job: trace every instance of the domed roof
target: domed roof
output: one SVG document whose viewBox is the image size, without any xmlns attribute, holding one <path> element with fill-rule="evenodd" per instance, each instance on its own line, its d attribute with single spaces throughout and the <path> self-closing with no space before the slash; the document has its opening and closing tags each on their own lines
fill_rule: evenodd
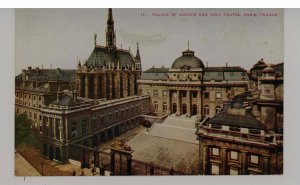
<svg viewBox="0 0 300 185">
<path fill-rule="evenodd" d="M 204 68 L 204 65 L 202 61 L 198 58 L 194 56 L 194 51 L 189 50 L 185 50 L 187 51 L 182 52 L 182 56 L 178 58 L 174 61 L 172 65 L 172 69 L 190 68 Z"/>
<path fill-rule="evenodd" d="M 267 67 L 266 63 L 265 63 L 263 58 L 262 58 L 256 63 L 255 63 L 251 69 L 251 70 L 256 69 L 261 69 Z"/>
<path fill-rule="evenodd" d="M 267 67 L 261 71 L 264 73 L 275 73 L 276 71 L 271 67 L 269 66 Z"/>
</svg>

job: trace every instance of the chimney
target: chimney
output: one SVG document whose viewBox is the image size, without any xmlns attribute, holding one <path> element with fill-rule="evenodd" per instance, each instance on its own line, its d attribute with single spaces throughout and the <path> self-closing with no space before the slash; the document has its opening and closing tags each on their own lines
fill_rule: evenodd
<svg viewBox="0 0 300 185">
<path fill-rule="evenodd" d="M 72 92 L 72 96 L 74 101 L 77 101 L 77 97 L 78 93 L 77 95 L 77 90 L 73 90 Z"/>
</svg>

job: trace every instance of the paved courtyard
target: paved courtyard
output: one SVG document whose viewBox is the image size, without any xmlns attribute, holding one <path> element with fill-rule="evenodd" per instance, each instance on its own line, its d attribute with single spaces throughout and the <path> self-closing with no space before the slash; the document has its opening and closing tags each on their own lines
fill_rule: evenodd
<svg viewBox="0 0 300 185">
<path fill-rule="evenodd" d="M 122 139 L 134 150 L 133 155 L 133 159 L 134 159 L 146 162 L 152 162 L 157 165 L 167 168 L 172 168 L 183 171 L 191 171 L 191 169 L 197 170 L 198 160 L 198 144 L 195 133 L 196 132 L 195 125 L 195 119 L 190 119 L 170 116 L 162 123 L 157 123 L 151 128 L 149 132 L 144 128 L 138 128 L 133 131 L 123 135 L 117 139 Z"/>
</svg>

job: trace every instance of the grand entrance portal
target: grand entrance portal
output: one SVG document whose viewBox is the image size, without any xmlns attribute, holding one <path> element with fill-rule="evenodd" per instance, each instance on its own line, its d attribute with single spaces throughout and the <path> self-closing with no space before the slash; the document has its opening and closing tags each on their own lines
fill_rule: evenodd
<svg viewBox="0 0 300 185">
<path fill-rule="evenodd" d="M 187 105 L 186 104 L 182 104 L 182 114 L 186 114 L 187 112 Z"/>
<path fill-rule="evenodd" d="M 192 109 L 192 115 L 197 115 L 197 105 L 195 104 L 193 104 Z"/>
<path fill-rule="evenodd" d="M 172 112 L 174 115 L 177 111 L 177 104 L 175 103 L 174 102 L 172 108 Z"/>
</svg>

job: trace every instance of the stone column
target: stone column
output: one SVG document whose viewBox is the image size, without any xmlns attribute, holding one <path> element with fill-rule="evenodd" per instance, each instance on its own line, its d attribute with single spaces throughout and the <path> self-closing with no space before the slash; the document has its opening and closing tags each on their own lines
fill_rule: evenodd
<svg viewBox="0 0 300 185">
<path fill-rule="evenodd" d="M 113 74 L 111 73 L 109 73 L 109 80 L 110 78 L 109 83 L 109 89 L 110 87 L 109 96 L 111 100 L 113 97 L 112 95 L 113 91 L 112 93 L 113 86 L 112 79 L 113 81 L 112 77 L 113 79 Z"/>
<path fill-rule="evenodd" d="M 102 85 L 101 83 L 102 87 L 102 94 L 101 98 L 106 98 L 106 76 L 103 72 L 101 75 L 102 79 L 101 77 L 102 81 Z"/>
<path fill-rule="evenodd" d="M 265 175 L 269 174 L 269 156 L 263 156 L 263 174 Z"/>
<path fill-rule="evenodd" d="M 135 87 L 134 82 L 135 84 L 134 79 L 134 74 L 131 74 L 130 79 L 130 95 L 133 96 L 134 94 L 134 85 Z"/>
<path fill-rule="evenodd" d="M 171 101 L 171 91 L 169 90 L 167 90 L 167 115 L 170 115 L 172 110 L 171 109 L 172 106 Z"/>
<path fill-rule="evenodd" d="M 116 100 L 118 98 L 120 98 L 120 75 L 119 71 L 116 71 L 115 76 L 115 83 L 114 87 L 115 91 L 114 89 L 115 95 Z"/>
<path fill-rule="evenodd" d="M 191 95 L 190 90 L 187 90 L 187 101 L 188 99 L 187 106 L 187 117 L 191 117 L 191 98 L 190 93 Z"/>
<path fill-rule="evenodd" d="M 59 124 L 60 136 L 60 141 L 63 141 L 64 139 L 64 129 L 63 122 L 60 118 L 59 120 Z"/>
<path fill-rule="evenodd" d="M 203 150 L 203 161 L 202 163 L 203 167 L 202 165 L 203 175 L 207 175 L 209 174 L 208 163 L 208 146 L 204 145 Z"/>
<path fill-rule="evenodd" d="M 242 153 L 242 175 L 246 175 L 247 173 L 247 152 L 245 151 L 241 151 Z"/>
<path fill-rule="evenodd" d="M 86 73 L 85 75 L 85 93 L 84 97 L 89 98 L 89 77 Z"/>
<path fill-rule="evenodd" d="M 56 120 L 54 117 L 53 122 L 53 138 L 56 139 L 56 123 L 57 125 Z"/>
<path fill-rule="evenodd" d="M 110 156 L 111 154 L 111 170 L 113 176 L 115 173 L 115 155 L 114 151 L 111 151 Z"/>
<path fill-rule="evenodd" d="M 127 158 L 127 175 L 132 175 L 132 159 L 131 155 L 128 155 Z"/>
<path fill-rule="evenodd" d="M 98 95 L 99 97 L 98 92 L 98 76 L 96 73 L 94 76 L 94 99 L 98 99 L 99 98 Z"/>
<path fill-rule="evenodd" d="M 127 73 L 124 73 L 123 78 L 123 96 L 124 98 L 128 96 L 127 87 L 128 89 L 127 84 L 127 80 L 128 76 L 127 78 Z"/>
<path fill-rule="evenodd" d="M 69 136 L 68 131 L 68 121 L 66 117 L 65 120 L 63 122 L 64 134 L 64 138 L 62 139 L 66 140 L 69 140 L 68 134 Z"/>
<path fill-rule="evenodd" d="M 46 117 L 46 135 L 48 138 L 49 134 L 49 122 L 50 118 L 48 117 Z"/>
<path fill-rule="evenodd" d="M 180 101 L 181 97 L 180 92 L 181 91 L 177 90 L 176 99 L 177 97 L 177 109 L 176 116 L 180 116 L 181 112 L 181 99 Z"/>
<path fill-rule="evenodd" d="M 198 117 L 200 117 L 201 119 L 202 115 L 202 108 L 201 95 L 201 91 L 198 91 L 197 102 L 198 100 L 198 108 L 197 106 Z"/>
<path fill-rule="evenodd" d="M 221 161 L 221 173 L 219 174 L 227 175 L 228 171 L 227 173 L 227 149 L 225 148 L 221 148 L 221 158 L 222 156 Z"/>
</svg>

